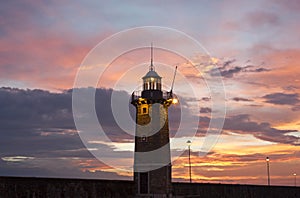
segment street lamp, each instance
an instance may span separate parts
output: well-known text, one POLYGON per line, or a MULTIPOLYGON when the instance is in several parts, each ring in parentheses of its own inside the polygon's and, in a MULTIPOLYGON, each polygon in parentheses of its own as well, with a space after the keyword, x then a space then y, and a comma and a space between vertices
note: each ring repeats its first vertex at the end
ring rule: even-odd
POLYGON ((297 185, 296 180, 297 174, 296 173, 292 174, 294 175, 294 184, 296 188, 297 185))
POLYGON ((187 142, 188 147, 189 161, 189 171, 190 183, 192 183, 191 167, 191 163, 190 152, 191 141, 189 139, 187 142))
POLYGON ((270 185, 270 176, 269 163, 270 160, 269 157, 266 157, 267 168, 268 182, 269 187, 270 185))

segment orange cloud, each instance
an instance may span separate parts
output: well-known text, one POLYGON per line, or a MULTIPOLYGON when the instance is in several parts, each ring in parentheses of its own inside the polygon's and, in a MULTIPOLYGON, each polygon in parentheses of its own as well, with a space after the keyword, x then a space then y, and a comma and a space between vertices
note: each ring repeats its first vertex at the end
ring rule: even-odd
MULTIPOLYGON (((230 135, 223 135, 212 151, 203 157, 199 157, 197 152, 192 150, 191 154, 192 174, 192 178, 194 182, 225 183, 254 184, 267 185, 266 168, 266 156, 270 157, 271 184, 275 185, 293 185, 292 173, 300 171, 299 166, 300 160, 299 156, 300 150, 297 146, 282 144, 272 144, 264 143, 259 140, 255 140, 250 138, 243 138, 243 135, 237 136, 230 135)), ((189 164, 187 151, 185 151, 182 156, 173 162, 173 181, 189 181, 189 164)))

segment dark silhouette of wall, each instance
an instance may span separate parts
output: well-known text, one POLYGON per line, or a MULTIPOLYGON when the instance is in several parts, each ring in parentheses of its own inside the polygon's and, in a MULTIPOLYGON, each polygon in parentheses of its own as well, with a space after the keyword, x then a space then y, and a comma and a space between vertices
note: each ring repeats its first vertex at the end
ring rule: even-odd
POLYGON ((213 198, 300 198, 300 187, 276 186, 243 185, 233 184, 218 184, 196 183, 173 183, 173 187, 174 195, 186 197, 190 197, 213 198))
POLYGON ((78 179, 67 179, 45 178, 35 178, 13 177, 0 177, 0 198, 67 198, 104 198, 108 197, 110 198, 115 197, 117 198, 132 197, 134 190, 134 185, 133 181, 126 181, 104 180, 78 179))
MULTIPOLYGON (((0 177, 0 198, 119 198, 134 197, 134 185, 133 181, 109 180, 76 179, 37 178, 13 177, 0 177)), ((300 187, 274 186, 242 185, 224 184, 186 183, 173 183, 173 197, 190 197, 213 198, 300 198, 300 187)))

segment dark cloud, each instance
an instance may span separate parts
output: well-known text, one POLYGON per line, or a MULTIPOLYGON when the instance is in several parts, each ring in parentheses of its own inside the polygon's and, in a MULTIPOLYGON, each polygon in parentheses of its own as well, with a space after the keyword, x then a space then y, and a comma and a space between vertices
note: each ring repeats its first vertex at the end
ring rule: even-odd
POLYGON ((74 129, 74 125, 72 117, 71 106, 71 94, 67 92, 59 94, 49 92, 40 90, 26 90, 6 88, 0 88, 0 106, 1 110, 0 117, 1 128, 25 128, 29 129, 50 128, 65 128, 74 129))
POLYGON ((224 68, 228 66, 232 65, 232 63, 236 62, 236 59, 231 59, 233 60, 228 60, 224 62, 222 68, 224 68))
POLYGON ((287 144, 298 145, 299 143, 299 138, 287 134, 291 132, 296 132, 296 130, 281 130, 271 127, 270 123, 264 122, 260 123, 253 121, 251 121, 250 116, 251 115, 245 114, 239 114, 241 115, 232 116, 225 119, 224 128, 222 128, 226 131, 230 131, 243 134, 250 134, 259 139, 272 142, 282 143, 287 144))
POLYGON ((235 67, 227 70, 221 70, 221 75, 224 77, 228 78, 232 78, 234 75, 235 74, 240 72, 244 69, 242 67, 236 66, 235 67))
MULTIPOLYGON (((40 90, 26 90, 11 88, 0 88, 0 158, 19 156, 29 156, 35 159, 44 159, 49 161, 61 158, 71 159, 69 158, 94 159, 92 155, 83 144, 78 134, 74 124, 72 110, 72 90, 68 90, 61 93, 52 93, 48 91, 40 90)), ((96 104, 96 111, 107 136, 113 141, 119 142, 126 141, 132 137, 120 129, 115 122, 111 111, 110 98, 113 90, 101 89, 97 89, 95 98, 96 104)), ((35 169, 29 168, 31 165, 24 162, 19 162, 24 170, 18 170, 20 167, 15 164, 6 165, 11 162, 2 161, 1 170, 6 170, 7 174, 14 172, 17 176, 19 172, 23 176, 29 175, 36 171, 36 175, 59 175, 57 171, 53 171, 47 172, 47 169, 54 169, 49 165, 42 166, 37 164, 35 169)), ((98 143, 91 146, 102 151, 107 155, 114 151, 114 148, 108 145, 98 143)), ((129 95, 122 92, 116 92, 121 96, 129 98, 129 95)), ((122 152, 120 156, 128 157, 131 152, 122 152)), ((76 166, 73 171, 81 172, 76 166)), ((67 175, 67 171, 62 175, 67 175)), ((82 175, 87 176, 91 173, 82 175)), ((82 89, 83 92, 88 89, 82 89)))
MULTIPOLYGON (((246 114, 238 114, 240 115, 230 116, 226 117, 225 120, 222 133, 225 134, 229 133, 248 134, 252 135, 258 139, 267 141, 271 142, 287 144, 295 145, 299 145, 300 138, 288 134, 291 132, 297 132, 297 130, 280 130, 272 127, 270 123, 264 122, 260 122, 252 121, 250 115, 246 114)), ((211 118, 204 116, 200 116, 199 128, 196 136, 202 136, 206 135, 206 130, 202 129, 207 129, 211 121, 211 118)), ((213 118, 217 121, 222 118, 213 118)))
POLYGON ((246 102, 253 101, 253 100, 245 98, 239 97, 235 97, 231 99, 238 102, 243 101, 241 102, 246 102))
POLYGON ((207 97, 202 97, 201 99, 202 101, 206 101, 207 102, 211 100, 211 98, 207 97))
POLYGON ((270 71, 270 69, 268 69, 260 67, 261 68, 257 68, 253 70, 248 70, 248 72, 257 72, 257 73, 261 72, 270 71))
POLYGON ((200 113, 211 113, 212 111, 212 109, 207 107, 201 107, 200 109, 200 113))
MULTIPOLYGON (((219 63, 217 68, 210 71, 212 76, 216 76, 220 74, 221 75, 226 78, 231 78, 240 73, 257 73, 270 71, 270 69, 264 68, 260 66, 249 65, 245 65, 243 66, 235 64, 236 63, 236 59, 230 59, 232 60, 227 60, 223 62, 219 63)), ((249 63, 249 61, 245 62, 248 63, 249 63)))
POLYGON ((278 105, 295 105, 300 102, 299 97, 300 96, 296 93, 292 94, 278 93, 271 93, 273 94, 268 94, 262 97, 264 100, 265 98, 265 102, 278 105))
POLYGON ((0 159, 0 176, 15 176, 38 177, 45 177, 68 178, 77 178, 114 179, 129 179, 132 177, 119 175, 115 172, 105 171, 97 170, 92 172, 87 170, 89 168, 99 168, 103 167, 103 170, 107 169, 107 166, 95 159, 89 159, 85 160, 79 159, 73 160, 54 158, 39 158, 31 160, 20 162, 7 162, 0 159), (89 166, 84 164, 92 164, 89 166))
POLYGON ((251 104, 250 104, 246 106, 253 107, 263 107, 263 105, 251 104))
POLYGON ((22 163, 11 163, 3 161, 0 157, 0 175, 3 176, 53 176, 55 173, 50 170, 45 168, 45 169, 37 167, 27 166, 22 163))
MULTIPOLYGON (((39 135, 43 132, 48 132, 48 134, 60 133, 65 130, 75 130, 72 111, 72 89, 61 93, 51 93, 47 91, 39 90, 27 90, 8 88, 0 88, 0 106, 1 110, 0 115, 0 125, 1 135, 8 135, 2 131, 9 131, 10 134, 13 133, 19 137, 24 135, 23 131, 28 131, 24 134, 39 135)), ((96 110, 100 123, 105 127, 117 126, 114 120, 110 103, 112 91, 111 89, 97 89, 95 97, 96 105, 96 110)), ((122 92, 116 92, 119 96, 128 100, 129 95, 122 92)), ((132 105, 129 105, 130 111, 134 111, 132 105)), ((114 131, 123 131, 116 127, 114 131)), ((86 91, 88 89, 82 89, 82 91, 86 91)), ((113 135, 113 131, 112 134, 107 135, 113 135)))

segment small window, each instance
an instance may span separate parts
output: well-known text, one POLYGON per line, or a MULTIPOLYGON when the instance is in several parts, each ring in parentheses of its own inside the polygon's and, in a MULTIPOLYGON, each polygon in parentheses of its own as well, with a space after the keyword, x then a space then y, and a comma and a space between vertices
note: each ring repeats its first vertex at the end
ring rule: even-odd
POLYGON ((147 109, 148 108, 144 107, 142 109, 143 114, 146 114, 147 113, 147 109))
POLYGON ((138 108, 139 110, 140 115, 144 115, 149 113, 148 105, 146 104, 140 104, 142 105, 138 108))

